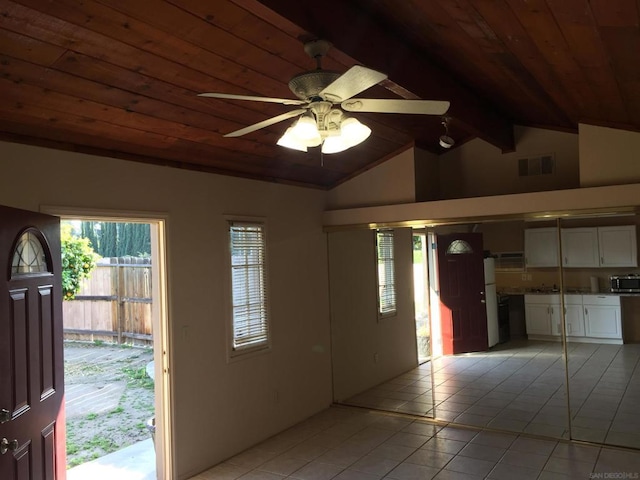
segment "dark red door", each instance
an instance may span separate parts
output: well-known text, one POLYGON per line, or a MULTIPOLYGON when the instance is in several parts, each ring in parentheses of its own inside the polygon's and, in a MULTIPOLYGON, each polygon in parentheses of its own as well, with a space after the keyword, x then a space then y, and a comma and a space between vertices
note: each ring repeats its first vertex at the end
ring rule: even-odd
POLYGON ((66 478, 62 323, 61 272, 59 218, 0 206, 0 356, 0 408, 4 413, 0 421, 0 438, 3 444, 0 457, 0 478, 15 480, 62 480, 66 478))
POLYGON ((444 355, 488 350, 486 306, 484 292, 484 272, 482 238, 481 233, 459 233, 456 234, 437 235, 438 269, 440 296, 441 325, 444 355))

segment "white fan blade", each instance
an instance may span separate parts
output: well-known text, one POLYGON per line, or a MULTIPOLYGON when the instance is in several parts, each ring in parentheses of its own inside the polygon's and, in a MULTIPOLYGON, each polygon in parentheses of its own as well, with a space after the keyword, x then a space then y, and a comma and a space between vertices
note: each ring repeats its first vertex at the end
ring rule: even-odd
POLYGON ((230 94, 220 93, 201 93, 197 96, 225 99, 242 100, 264 102, 284 104, 285 105, 302 105, 308 103, 301 100, 290 99, 286 99, 267 97, 251 96, 230 94))
POLYGON ((341 107, 344 111, 355 112, 390 113, 413 114, 444 115, 450 107, 450 102, 446 101, 416 100, 390 99, 372 99, 354 98, 342 102, 341 107))
POLYGON ((223 137, 238 137, 269 126, 302 114, 306 112, 306 109, 297 109, 268 119, 227 134, 223 137))
POLYGON ((348 99, 362 92, 388 78, 386 74, 361 66, 355 65, 320 92, 320 96, 332 102, 340 102, 348 99))

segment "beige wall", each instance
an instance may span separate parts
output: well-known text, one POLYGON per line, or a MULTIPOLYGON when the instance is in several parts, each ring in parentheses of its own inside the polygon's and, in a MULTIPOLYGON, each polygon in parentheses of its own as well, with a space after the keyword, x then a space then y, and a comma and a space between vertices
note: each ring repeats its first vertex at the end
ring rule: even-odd
POLYGON ((419 148, 415 148, 414 152, 415 172, 415 191, 416 201, 420 202, 425 201, 437 200, 441 198, 440 175, 440 161, 437 155, 419 148))
POLYGON ((467 219, 500 216, 519 216, 525 214, 534 214, 542 212, 563 212, 572 210, 614 208, 628 206, 636 206, 640 204, 640 184, 583 188, 566 190, 490 196, 478 198, 445 200, 396 205, 376 206, 350 209, 325 211, 323 222, 326 226, 336 226, 382 224, 398 222, 413 222, 418 225, 433 223, 446 219, 467 219))
POLYGON ((415 202, 414 148, 409 148, 396 156, 361 174, 343 183, 328 192, 328 208, 351 208, 370 205, 382 205, 415 202))
POLYGON ((359 230, 329 233, 329 258, 331 305, 331 319, 334 395, 335 401, 341 401, 415 367, 417 363, 417 356, 413 299, 412 235, 410 229, 395 229, 395 252, 397 307, 397 315, 379 319, 377 313, 377 297, 376 260, 374 230, 359 230))
POLYGON ((170 337, 172 342, 176 463, 178 478, 186 478, 327 407, 331 402, 330 344, 326 236, 322 231, 321 219, 326 193, 314 190, 173 169, 0 142, 0 204, 33 210, 49 205, 111 210, 160 212, 168 215, 167 239, 170 337), (226 350, 229 297, 227 256, 228 240, 224 214, 262 216, 267 219, 272 352, 228 364, 226 350))
POLYGON ((516 152, 503 154, 499 149, 480 139, 475 139, 440 156, 440 199, 461 198, 571 188, 579 187, 578 158, 578 135, 542 129, 516 126, 514 130, 516 145, 516 152), (556 170, 554 174, 522 177, 518 176, 518 158, 542 155, 554 153, 556 170))
POLYGON ((580 179, 580 186, 586 187, 591 186, 623 184, 640 182, 640 133, 590 125, 579 124, 580 179))

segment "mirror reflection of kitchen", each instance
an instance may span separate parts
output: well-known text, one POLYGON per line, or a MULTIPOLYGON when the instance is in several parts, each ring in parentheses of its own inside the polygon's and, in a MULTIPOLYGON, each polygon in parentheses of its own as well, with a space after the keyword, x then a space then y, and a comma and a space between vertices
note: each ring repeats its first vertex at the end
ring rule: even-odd
POLYGON ((375 231, 330 233, 329 251, 332 285, 332 327, 334 334, 334 385, 348 393, 335 401, 371 408, 429 416, 463 425, 640 448, 640 413, 636 413, 640 398, 640 275, 636 234, 640 221, 637 216, 576 217, 562 220, 560 234, 557 221, 506 221, 417 229, 396 229, 395 269, 397 290, 414 289, 413 297, 399 292, 397 316, 376 317, 374 291, 379 262, 375 257, 375 231), (354 332, 351 345, 344 340, 347 326, 354 332), (345 311, 337 313, 339 295, 345 298, 345 311), (355 301, 366 290, 370 298, 355 301), (334 281, 341 274, 351 281, 334 281), (566 358, 562 339, 566 333, 566 358), (557 242, 561 237, 561 261, 557 242))
POLYGON ((564 275, 567 343, 570 395, 572 439, 628 447, 640 448, 640 326, 640 279, 638 267, 638 250, 636 236, 639 221, 637 216, 607 217, 571 219, 562 221, 562 262, 564 275))

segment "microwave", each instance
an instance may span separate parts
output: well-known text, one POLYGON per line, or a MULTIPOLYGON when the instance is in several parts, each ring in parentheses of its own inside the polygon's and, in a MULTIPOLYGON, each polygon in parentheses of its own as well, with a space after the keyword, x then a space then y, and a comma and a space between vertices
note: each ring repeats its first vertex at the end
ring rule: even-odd
POLYGON ((630 274, 626 275, 614 275, 610 276, 610 288, 611 292, 618 293, 640 293, 640 274, 630 274))

